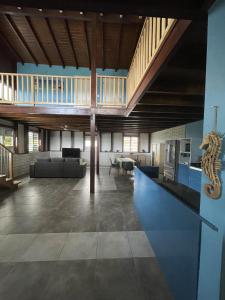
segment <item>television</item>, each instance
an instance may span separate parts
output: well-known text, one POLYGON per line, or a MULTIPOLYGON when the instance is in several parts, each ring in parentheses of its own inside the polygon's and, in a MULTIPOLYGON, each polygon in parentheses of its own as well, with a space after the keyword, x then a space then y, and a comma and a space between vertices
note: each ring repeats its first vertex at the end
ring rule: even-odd
POLYGON ((65 158, 69 158, 67 157, 74 158, 80 158, 80 148, 62 148, 62 157, 65 158))

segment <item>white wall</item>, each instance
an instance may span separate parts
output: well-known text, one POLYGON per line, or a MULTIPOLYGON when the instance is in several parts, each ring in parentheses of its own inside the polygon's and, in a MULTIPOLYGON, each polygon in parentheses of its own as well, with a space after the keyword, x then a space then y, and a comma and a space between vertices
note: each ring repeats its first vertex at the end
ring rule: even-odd
POLYGON ((142 153, 144 149, 144 152, 149 152, 149 145, 150 147, 149 142, 150 144, 149 138, 149 134, 147 133, 142 133, 140 134, 139 149, 142 153))
POLYGON ((60 151, 60 131, 51 131, 50 134, 50 151, 60 151))
POLYGON ((34 153, 22 154, 14 154, 13 157, 13 165, 14 177, 17 177, 29 174, 29 170, 30 164, 31 164, 35 162, 37 158, 49 158, 50 156, 50 152, 32 152, 34 153))
POLYGON ((62 148, 71 148, 72 144, 71 146, 71 132, 69 131, 62 131, 62 148))
POLYGON ((123 134, 121 133, 113 133, 113 152, 122 152, 123 150, 123 134))
MULTIPOLYGON (((111 133, 101 133, 101 142, 100 163, 101 166, 110 166, 110 157, 113 161, 116 156, 122 156, 120 155, 128 156, 130 153, 122 153, 123 147, 123 134, 118 132, 112 134, 112 140, 111 137, 111 133), (113 145, 113 151, 110 150, 113 145), (111 144, 112 141, 112 146, 111 144)), ((84 152, 83 150, 84 138, 83 132, 74 132, 74 148, 80 148, 82 152, 81 151, 81 157, 85 159, 89 165, 90 162, 90 148, 86 147, 84 152)), ((59 148, 60 144, 60 136, 59 132, 51 131, 50 148, 50 153, 51 157, 61 157, 62 154, 59 148)), ((150 153, 148 153, 149 147, 149 134, 145 133, 140 133, 140 149, 147 151, 144 153, 135 153, 132 157, 146 157, 147 164, 150 164, 150 153)), ((68 146, 70 143, 68 139, 71 135, 69 131, 62 132, 62 139, 65 132, 66 132, 68 146)), ((86 139, 90 138, 86 132, 86 139)))
POLYGON ((151 145, 154 144, 166 143, 164 142, 167 140, 171 140, 185 138, 185 125, 181 125, 183 126, 179 126, 156 132, 155 132, 151 134, 151 145))
MULTIPOLYGON (((196 163, 199 159, 200 154, 201 156, 201 152, 198 148, 201 142, 203 133, 203 121, 196 121, 198 122, 194 122, 179 126, 164 130, 156 132, 151 134, 151 150, 153 149, 160 148, 160 145, 164 144, 166 140, 171 140, 178 139, 189 138, 192 140, 191 149, 191 161, 196 163)), ((158 152, 157 155, 161 155, 158 152)))
POLYGON ((101 136, 101 150, 102 152, 106 151, 110 152, 111 150, 111 133, 102 133, 101 136))
POLYGON ((84 150, 83 147, 84 149, 83 144, 84 146, 83 136, 83 132, 74 132, 74 148, 80 148, 82 152, 84 150))

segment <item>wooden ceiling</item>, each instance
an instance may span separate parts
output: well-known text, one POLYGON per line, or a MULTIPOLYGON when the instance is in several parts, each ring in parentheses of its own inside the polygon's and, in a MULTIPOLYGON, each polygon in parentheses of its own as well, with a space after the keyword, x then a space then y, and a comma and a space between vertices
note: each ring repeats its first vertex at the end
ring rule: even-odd
MULTIPOLYGON (((146 132, 152 132, 203 119, 206 54, 206 40, 207 24, 204 18, 198 21, 194 21, 183 37, 174 54, 163 68, 160 74, 142 98, 128 117, 118 116, 96 116, 97 130, 103 131, 146 132)), ((64 65, 71 64, 75 66, 90 66, 90 53, 91 25, 88 14, 72 13, 73 19, 70 12, 64 12, 63 16, 58 12, 40 11, 36 9, 35 13, 21 12, 14 14, 10 13, 6 10, 0 12, 0 36, 9 46, 15 45, 13 54, 17 60, 19 55, 24 62, 28 61, 33 62, 64 65), (44 17, 39 15, 44 13, 44 17)), ((130 63, 143 21, 137 16, 130 16, 108 15, 104 13, 98 28, 98 68, 127 68, 130 63)), ((42 115, 12 114, 0 114, 0 117, 21 121, 43 128, 62 130, 67 126, 68 130, 82 130, 89 131, 89 116, 42 115)), ((202 8, 202 1, 184 1, 184 6, 192 3, 193 7, 192 11, 196 12, 195 5, 202 8)), ((77 2, 83 7, 80 1, 66 1, 72 5, 77 2)), ((100 1, 82 1, 88 5, 100 1)), ((173 1, 169 5, 177 4, 181 11, 178 1, 173 1)), ((119 1, 115 1, 115 4, 119 7, 119 1)), ((107 7, 111 1, 102 6, 107 7)), ((127 12, 131 11, 128 5, 127 12)), ((158 1, 164 3, 167 8, 165 1, 158 1)), ((151 7, 153 1, 149 1, 151 7)))
MULTIPOLYGON (((15 60, 24 63, 29 63, 66 66, 85 67, 90 67, 91 61, 91 50, 92 21, 93 13, 85 13, 57 10, 42 10, 21 8, 21 9, 3 6, 0 6, 0 38, 3 43, 10 48, 9 51, 11 51, 15 60)), ((136 16, 105 14, 100 13, 98 17, 97 44, 97 67, 103 69, 107 68, 118 69, 128 69, 131 62, 144 20, 136 16)))

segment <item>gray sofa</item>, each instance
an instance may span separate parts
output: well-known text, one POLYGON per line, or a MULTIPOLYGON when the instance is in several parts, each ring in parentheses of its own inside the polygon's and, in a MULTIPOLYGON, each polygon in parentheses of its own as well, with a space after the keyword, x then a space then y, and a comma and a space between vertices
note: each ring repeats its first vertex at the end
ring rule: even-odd
POLYGON ((81 178, 85 176, 86 172, 86 163, 81 160, 82 159, 76 158, 55 158, 49 159, 38 159, 37 160, 34 164, 30 165, 30 177, 35 178, 81 178))

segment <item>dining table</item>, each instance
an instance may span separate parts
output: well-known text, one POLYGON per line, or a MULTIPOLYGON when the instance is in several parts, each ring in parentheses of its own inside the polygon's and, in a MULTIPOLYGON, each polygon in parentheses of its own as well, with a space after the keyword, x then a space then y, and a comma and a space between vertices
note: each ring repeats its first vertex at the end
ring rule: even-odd
POLYGON ((134 163, 133 164, 134 167, 136 162, 134 159, 127 157, 119 157, 117 158, 116 159, 116 163, 118 163, 120 168, 122 168, 122 164, 125 163, 130 162, 134 163))

